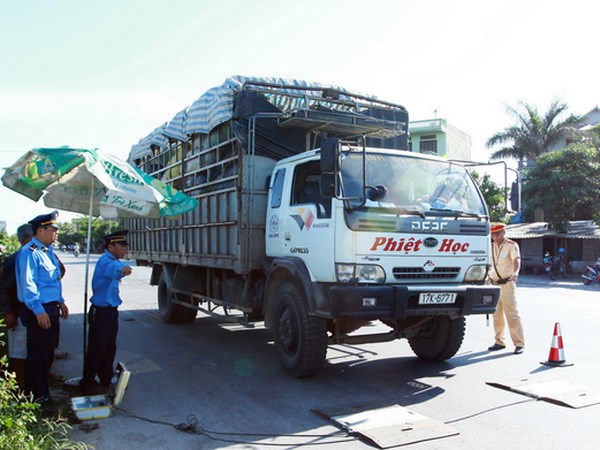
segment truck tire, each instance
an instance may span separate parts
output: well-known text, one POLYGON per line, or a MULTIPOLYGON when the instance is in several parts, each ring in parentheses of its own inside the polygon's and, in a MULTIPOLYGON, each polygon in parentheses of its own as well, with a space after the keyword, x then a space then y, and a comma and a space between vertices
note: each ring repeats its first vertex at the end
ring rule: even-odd
MULTIPOLYGON (((179 305, 175 305, 173 306, 182 308, 180 319, 181 324, 182 323, 190 323, 194 322, 197 315, 197 310, 192 308, 186 307, 179 305)), ((198 302, 194 302, 194 306, 196 306, 198 302)))
POLYGON ((448 316, 436 316, 424 324, 417 335, 408 339, 410 346, 417 357, 422 360, 439 362, 449 359, 457 353, 463 341, 465 329, 465 318, 463 317, 452 319, 448 316))
POLYGON ((183 319, 183 309, 188 309, 173 303, 173 296, 166 281, 164 274, 161 274, 158 284, 158 307, 160 316, 163 322, 168 323, 180 323, 183 319))
POLYGON ((317 317, 309 316, 306 305, 299 290, 291 283, 284 283, 279 289, 276 295, 274 307, 274 319, 272 327, 277 354, 284 369, 294 377, 299 378, 313 376, 321 370, 326 360, 327 344, 326 320, 317 317))

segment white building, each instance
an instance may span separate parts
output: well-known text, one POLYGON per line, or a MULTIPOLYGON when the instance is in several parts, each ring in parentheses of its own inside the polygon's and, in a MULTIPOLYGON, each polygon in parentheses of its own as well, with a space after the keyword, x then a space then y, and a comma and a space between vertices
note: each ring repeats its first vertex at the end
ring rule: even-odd
POLYGON ((409 143, 409 147, 411 151, 419 153, 429 153, 455 160, 471 161, 471 136, 460 130, 443 119, 436 119, 412 121, 409 124, 410 139, 409 143))
MULTIPOLYGON (((576 126, 577 131, 585 131, 590 129, 599 124, 600 124, 600 108, 597 106, 582 116, 581 117, 576 126)), ((569 145, 569 140, 567 136, 563 136, 557 143, 550 148, 550 151, 554 151, 562 149, 569 145)))

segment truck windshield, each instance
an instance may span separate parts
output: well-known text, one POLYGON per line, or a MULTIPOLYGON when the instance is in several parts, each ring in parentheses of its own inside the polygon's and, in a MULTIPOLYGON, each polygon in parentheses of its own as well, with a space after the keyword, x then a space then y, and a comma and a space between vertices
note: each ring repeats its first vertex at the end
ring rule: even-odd
POLYGON ((363 196, 362 189, 362 157, 360 153, 346 151, 342 156, 341 173, 342 193, 345 198, 351 198, 348 202, 348 206, 353 208, 360 207, 371 208, 376 207, 393 209, 396 213, 445 214, 486 215, 486 210, 484 202, 475 184, 464 167, 450 162, 417 158, 404 155, 380 153, 367 153, 365 178, 366 184, 364 205, 361 205, 363 196))

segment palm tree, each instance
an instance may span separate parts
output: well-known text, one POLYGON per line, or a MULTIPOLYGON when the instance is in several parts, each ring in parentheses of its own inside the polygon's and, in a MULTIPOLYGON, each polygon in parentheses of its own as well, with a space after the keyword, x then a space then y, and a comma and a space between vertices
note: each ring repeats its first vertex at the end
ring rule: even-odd
POLYGON ((491 159, 514 158, 519 160, 519 167, 523 166, 523 161, 528 160, 534 161, 540 155, 548 152, 550 147, 559 141, 562 137, 567 136, 574 130, 574 126, 579 119, 573 115, 561 121, 559 116, 567 110, 568 105, 556 99, 542 118, 536 108, 524 102, 519 102, 519 109, 508 106, 508 112, 517 119, 517 124, 494 134, 485 144, 489 148, 499 145, 506 145, 492 153, 491 159))

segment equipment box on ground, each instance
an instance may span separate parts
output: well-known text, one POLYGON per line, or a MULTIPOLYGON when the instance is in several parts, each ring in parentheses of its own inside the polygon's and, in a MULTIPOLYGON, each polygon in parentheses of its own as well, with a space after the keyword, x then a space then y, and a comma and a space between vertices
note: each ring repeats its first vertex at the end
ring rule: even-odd
POLYGON ((75 413, 77 418, 81 420, 89 420, 107 418, 112 415, 113 406, 117 406, 121 404, 126 389, 130 378, 130 373, 122 363, 118 363, 116 374, 118 378, 116 386, 114 401, 112 401, 108 395, 100 395, 73 397, 71 400, 72 408, 75 413))

